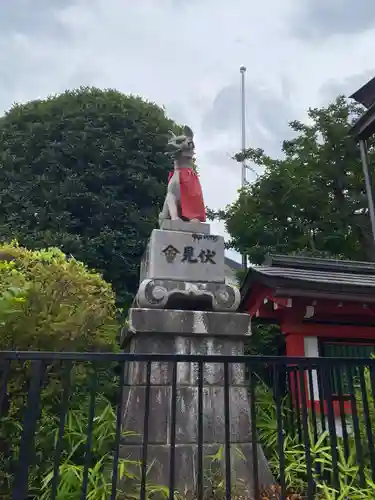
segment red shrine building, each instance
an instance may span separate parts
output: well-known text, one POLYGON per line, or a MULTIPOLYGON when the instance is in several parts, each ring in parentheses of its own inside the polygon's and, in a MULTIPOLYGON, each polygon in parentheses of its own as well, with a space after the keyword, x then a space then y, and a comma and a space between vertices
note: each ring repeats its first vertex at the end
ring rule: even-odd
MULTIPOLYGON (((251 267, 241 288, 241 310, 260 320, 278 323, 285 338, 286 356, 311 357, 368 357, 375 352, 375 264, 364 262, 331 260, 290 256, 270 255, 262 265, 251 267)), ((345 412, 350 414, 350 407, 346 404, 345 412)), ((337 416, 339 410, 337 406, 334 409, 337 416)))

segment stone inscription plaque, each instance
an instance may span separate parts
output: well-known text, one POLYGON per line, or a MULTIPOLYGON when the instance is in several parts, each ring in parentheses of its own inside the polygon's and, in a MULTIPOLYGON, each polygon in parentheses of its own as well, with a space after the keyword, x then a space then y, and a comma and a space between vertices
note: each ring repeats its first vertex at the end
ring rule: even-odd
POLYGON ((216 282, 224 282, 224 238, 221 236, 197 233, 191 233, 176 231, 154 230, 150 237, 147 271, 147 278, 153 278, 179 280, 185 281, 216 282))

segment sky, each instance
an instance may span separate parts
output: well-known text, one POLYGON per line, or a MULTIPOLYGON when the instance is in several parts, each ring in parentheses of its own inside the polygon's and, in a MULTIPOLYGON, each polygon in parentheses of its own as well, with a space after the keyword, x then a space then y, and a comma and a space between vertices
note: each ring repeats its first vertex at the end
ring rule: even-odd
MULTIPOLYGON (((246 65, 246 142, 248 146, 261 147, 270 155, 281 155, 281 142, 289 136, 288 122, 294 119, 304 119, 308 108, 326 104, 340 93, 348 95, 375 75, 375 0, 277 0, 257 1, 241 0, 2 0, 0 7, 0 112, 6 111, 14 102, 24 102, 84 85, 118 89, 122 92, 136 94, 164 106, 168 115, 177 122, 191 126, 195 133, 197 158, 206 205, 215 209, 222 208, 234 201, 241 182, 241 168, 231 157, 241 149, 240 65, 246 65)), ((225 234, 222 223, 213 223, 212 232, 225 234)))

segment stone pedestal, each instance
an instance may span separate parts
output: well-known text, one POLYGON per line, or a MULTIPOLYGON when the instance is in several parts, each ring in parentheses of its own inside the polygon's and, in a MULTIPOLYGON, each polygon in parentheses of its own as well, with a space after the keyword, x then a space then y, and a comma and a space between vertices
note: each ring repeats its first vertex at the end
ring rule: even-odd
POLYGON ((147 435, 147 464, 152 466, 147 475, 147 481, 168 487, 170 483, 170 465, 172 456, 175 474, 175 488, 182 496, 193 498, 197 490, 200 450, 198 443, 202 430, 203 474, 206 489, 224 482, 224 459, 214 465, 211 457, 220 451, 224 457, 225 443, 225 410, 229 411, 229 438, 231 453, 231 474, 233 494, 247 498, 253 498, 253 464, 257 460, 259 485, 269 486, 274 482, 260 446, 253 443, 251 432, 251 417, 248 386, 245 379, 245 367, 237 363, 229 363, 225 372, 223 363, 210 361, 210 355, 233 357, 243 354, 245 341, 251 333, 249 315, 236 313, 240 300, 240 294, 237 288, 225 282, 224 267, 224 240, 222 236, 211 235, 209 224, 176 220, 164 220, 160 229, 155 229, 152 233, 141 265, 139 289, 129 316, 129 326, 122 339, 125 351, 138 354, 199 355, 208 357, 202 364, 184 361, 177 363, 154 361, 148 372, 148 362, 132 362, 126 367, 122 424, 123 430, 132 431, 137 435, 123 439, 120 456, 142 462, 144 436, 147 435), (147 426, 145 422, 146 407, 149 406, 147 426))
MULTIPOLYGON (((172 409, 175 403, 176 416, 175 455, 175 489, 183 495, 195 493, 197 485, 198 469, 198 363, 178 362, 177 372, 173 372, 173 363, 154 362, 151 371, 150 408, 148 424, 148 464, 155 463, 148 474, 148 481, 167 486, 169 482, 172 409), (176 373, 176 386, 175 396, 172 400, 172 374, 176 373)), ((125 350, 134 353, 150 354, 243 355, 244 341, 250 334, 250 318, 248 314, 135 308, 130 310, 128 330, 124 333, 122 341, 125 350)), ((251 491, 247 498, 252 498, 253 478, 253 459, 257 455, 260 485, 268 486, 274 482, 262 451, 258 444, 255 456, 252 442, 250 406, 244 366, 230 362, 228 370, 232 482, 233 492, 239 485, 251 491)), ((206 487, 209 488, 212 461, 209 457, 225 446, 224 364, 208 362, 203 365, 203 462, 206 487)), ((123 429, 136 432, 137 436, 123 440, 120 453, 123 458, 141 459, 143 445, 147 365, 144 361, 128 364, 125 379, 123 417, 123 429)))
POLYGON ((210 235, 208 224, 178 221, 165 220, 161 229, 156 229, 152 231, 141 265, 140 274, 140 284, 134 305, 143 308, 233 311, 237 310, 240 300, 240 294, 237 288, 225 282, 224 247, 224 237, 217 235, 210 235))

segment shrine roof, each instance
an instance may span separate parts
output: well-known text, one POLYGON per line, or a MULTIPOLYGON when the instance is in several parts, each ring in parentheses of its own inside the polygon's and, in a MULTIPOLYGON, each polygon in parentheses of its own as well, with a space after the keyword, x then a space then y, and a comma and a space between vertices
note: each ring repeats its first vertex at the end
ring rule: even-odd
POLYGON ((365 84, 359 89, 349 97, 353 99, 360 103, 368 109, 370 108, 375 101, 375 76, 365 84))
POLYGON ((375 133, 375 104, 373 104, 355 123, 351 128, 349 132, 350 135, 359 140, 366 140, 370 137, 375 133))
POLYGON ((295 256, 269 255, 262 265, 250 267, 241 288, 241 302, 244 303, 256 284, 260 284, 270 288, 279 290, 278 295, 293 295, 320 296, 325 295, 330 297, 335 296, 342 298, 346 296, 352 300, 359 300, 370 297, 375 301, 375 263, 312 258, 295 256))
POLYGON ((353 99, 364 106, 367 110, 351 128, 350 133, 354 138, 361 140, 365 140, 375 133, 375 76, 349 97, 353 99))

